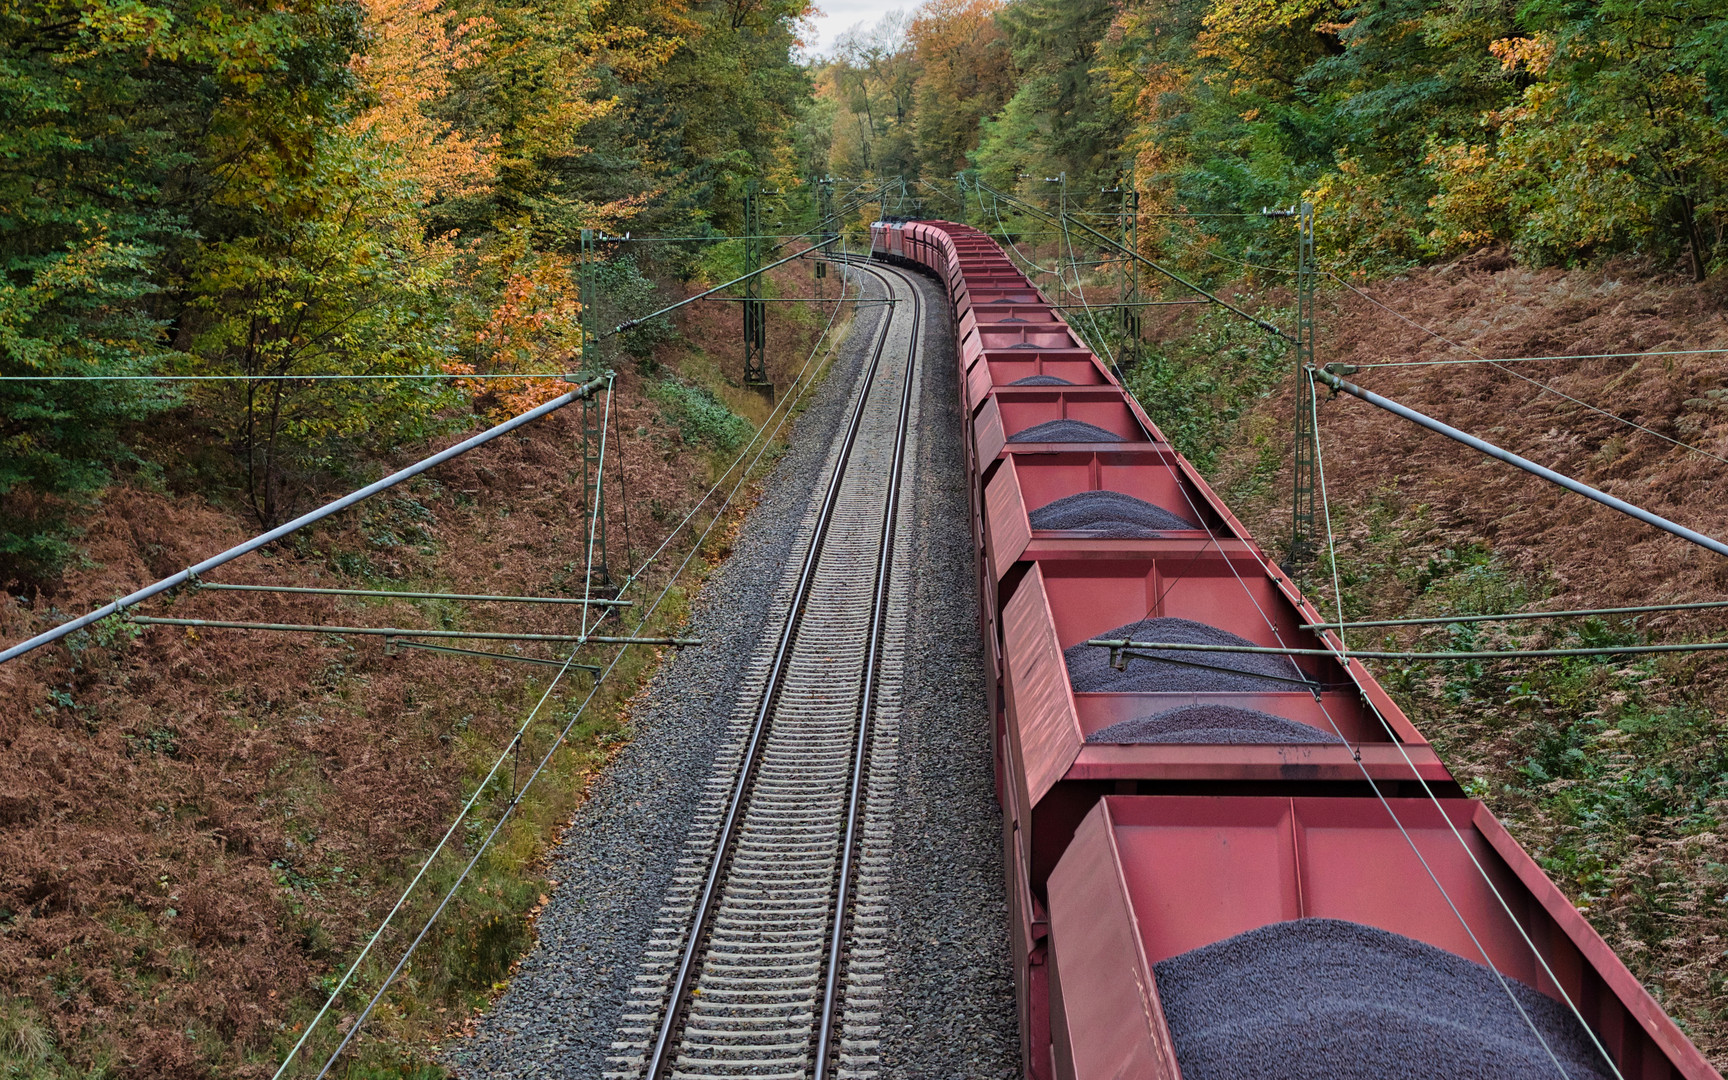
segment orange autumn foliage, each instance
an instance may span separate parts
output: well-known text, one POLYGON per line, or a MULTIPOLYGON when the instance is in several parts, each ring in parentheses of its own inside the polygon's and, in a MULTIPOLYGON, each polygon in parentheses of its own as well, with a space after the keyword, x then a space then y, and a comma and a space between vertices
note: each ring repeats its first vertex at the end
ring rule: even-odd
POLYGON ((374 138, 395 153, 406 178, 417 186, 424 201, 479 193, 489 185, 495 176, 497 137, 473 138, 429 114, 428 107, 449 92, 452 74, 483 61, 491 22, 477 17, 450 28, 440 0, 366 0, 366 24, 371 37, 367 53, 353 57, 351 67, 366 87, 376 95, 377 103, 353 120, 349 128, 355 135, 374 138))

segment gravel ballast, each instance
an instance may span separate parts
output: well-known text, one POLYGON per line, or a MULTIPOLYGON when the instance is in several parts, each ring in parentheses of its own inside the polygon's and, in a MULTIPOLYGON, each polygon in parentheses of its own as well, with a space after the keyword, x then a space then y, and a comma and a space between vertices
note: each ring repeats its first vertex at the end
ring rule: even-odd
POLYGON ((1072 442, 1078 443, 1125 442, 1121 436, 1086 422, 1068 419, 1055 419, 1035 425, 1009 436, 1006 441, 1012 443, 1032 443, 1045 442, 1049 443, 1072 442))
POLYGON ((1184 1080, 1466 1080, 1559 1080, 1551 1051, 1570 1080, 1608 1080, 1607 1065, 1565 1005, 1512 978, 1502 981, 1484 965, 1401 935, 1345 920, 1311 918, 1273 924, 1160 961, 1153 971, 1184 1080), (1508 987, 1530 1022, 1512 1005, 1508 987))
POLYGON ((1186 706, 1110 725, 1087 736, 1088 743, 1131 744, 1218 744, 1239 745, 1268 744, 1336 744, 1343 741, 1336 735, 1294 720, 1256 710, 1216 704, 1186 706))
MULTIPOLYGON (((554 857, 549 876, 559 882, 537 923, 538 941, 495 1006, 479 1020, 476 1035, 449 1046, 446 1064, 464 1078, 543 1077, 599 1080, 653 926, 740 696, 744 664, 765 636, 778 587, 801 545, 795 543, 833 448, 884 306, 862 307, 824 382, 811 391, 809 408, 794 423, 789 448, 763 486, 762 496, 740 529, 730 557, 711 574, 694 604, 689 632, 704 639, 703 647, 682 650, 669 657, 632 708, 633 740, 592 786, 554 857)), ((868 278, 866 297, 881 297, 881 287, 868 278)))
POLYGON ((1081 492, 1058 499, 1031 512, 1029 518, 1032 529, 1089 532, 1105 538, 1152 538, 1165 531, 1198 529, 1196 525, 1161 507, 1121 492, 1098 490, 1081 492))
POLYGON ((1054 375, 1038 374, 1016 379, 1007 385, 1014 386, 1069 386, 1076 385, 1069 380, 1054 375))
POLYGON ((915 421, 921 434, 906 475, 919 478, 913 513, 899 523, 914 538, 912 620, 907 629, 891 881, 881 1061, 870 1070, 881 1080, 1008 1080, 1022 1076, 1001 843, 1002 816, 995 795, 982 646, 977 631, 977 580, 972 548, 952 325, 945 299, 931 279, 915 276, 926 300, 927 330, 915 421))
MULTIPOLYGON (((791 444, 737 536, 730 558, 713 572, 695 603, 690 631, 706 644, 671 656, 632 707, 634 739, 593 786, 556 853, 550 876, 560 881, 538 923, 539 942, 473 1037, 451 1046, 445 1060, 461 1078, 598 1078, 612 1066, 607 1061, 675 869, 739 709, 746 663, 774 633, 804 543, 800 533, 831 467, 830 457, 883 307, 862 309, 830 375, 796 425, 791 444)), ((920 278, 929 328, 917 409, 922 435, 905 475, 918 511, 901 529, 916 528, 915 589, 899 759, 899 837, 892 854, 889 946, 883 959, 889 1004, 881 1019, 881 1077, 1018 1077, 1018 1044, 999 834, 976 622, 975 593, 950 320, 940 291, 920 278)), ((882 295, 873 278, 866 295, 882 295)))
MULTIPOLYGON (((1302 676, 1288 656, 1177 650, 1138 650, 1127 656, 1125 669, 1119 672, 1110 666, 1110 650, 1078 643, 1063 651, 1073 689, 1077 692, 1263 692, 1291 688, 1288 681, 1302 676)), ((1246 639, 1206 623, 1180 618, 1143 619, 1091 636, 1101 639, 1203 645, 1254 645, 1246 639)))

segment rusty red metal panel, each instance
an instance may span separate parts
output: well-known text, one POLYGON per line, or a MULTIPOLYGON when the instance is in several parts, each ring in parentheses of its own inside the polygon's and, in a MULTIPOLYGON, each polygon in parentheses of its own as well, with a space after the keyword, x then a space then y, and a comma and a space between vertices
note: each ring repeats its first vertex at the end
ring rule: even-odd
MULTIPOLYGON (((1161 960, 1278 921, 1304 917, 1340 918, 1401 934, 1494 968, 1553 997, 1573 1000, 1625 1075, 1719 1080, 1718 1076, 1478 802, 1468 800, 1168 796, 1106 798, 1093 814, 1108 825, 1137 938, 1134 958, 1093 951, 1085 964, 1068 950, 1067 927, 1110 907, 1098 901, 1099 883, 1089 895, 1069 886, 1075 880, 1098 882, 1099 845, 1087 820, 1050 878, 1050 913, 1064 1004, 1072 1012, 1072 989, 1121 981, 1124 972, 1149 971, 1161 960), (1557 986, 1536 959, 1526 933, 1560 981, 1557 986)), ((1075 1077, 1110 1075, 1074 1069, 1075 1077)))
POLYGON ((1172 1045, 1123 874, 1107 804, 1101 801, 1084 820, 1049 883, 1053 995, 1060 998, 1061 1031, 1057 1034, 1058 1052, 1067 1059, 1058 1063, 1058 1075, 1087 1080, 1181 1080, 1172 1045))
POLYGON ((974 435, 977 451, 974 468, 981 472, 1001 453, 1006 443, 1002 417, 996 398, 992 396, 986 400, 974 419, 974 435))
POLYGON ((1018 481, 1014 459, 1009 459, 997 472, 988 485, 985 498, 987 544, 994 580, 1000 581, 1025 549, 1031 538, 1031 529, 1018 481))
POLYGON ((1022 812, 1028 812, 1063 776, 1084 744, 1065 664, 1050 617, 1042 575, 1035 565, 1003 607, 1002 626, 1006 668, 1012 672, 1015 710, 1015 738, 1027 796, 1022 812))
POLYGON ((966 393, 969 408, 975 412, 992 390, 991 371, 989 364, 977 363, 972 365, 966 376, 966 393))

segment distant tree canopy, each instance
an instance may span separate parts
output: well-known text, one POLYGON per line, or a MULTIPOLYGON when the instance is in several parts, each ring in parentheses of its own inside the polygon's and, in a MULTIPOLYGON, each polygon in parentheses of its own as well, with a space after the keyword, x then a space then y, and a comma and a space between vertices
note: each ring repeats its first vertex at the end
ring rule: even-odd
MULTIPOLYGON (((1337 265, 1380 271, 1501 241, 1532 262, 1563 262, 1632 252, 1674 262, 1699 280, 1728 262, 1728 0, 1528 0, 1524 3, 1432 0, 935 0, 909 17, 850 35, 817 75, 817 94, 833 117, 828 162, 833 171, 947 177, 966 163, 997 188, 1061 175, 1083 201, 1133 178, 1144 211, 1233 212, 1312 199, 1319 208, 1323 254, 1337 265)), ((1141 233, 1194 243, 1223 242, 1242 254, 1268 227, 1257 219, 1186 228, 1149 219, 1141 233)))
POLYGON ((262 525, 282 520, 315 489, 460 417, 461 391, 428 379, 309 384, 279 375, 568 370, 577 318, 572 267, 581 227, 693 230, 736 228, 738 194, 750 180, 793 175, 791 132, 809 95, 809 77, 791 54, 807 0, 291 0, 267 6, 220 0, 19 0, 0 4, 0 365, 3 376, 226 375, 238 381, 165 384, 146 381, 0 382, 0 584, 39 581, 70 553, 67 511, 109 482, 116 468, 159 463, 250 507, 262 525))

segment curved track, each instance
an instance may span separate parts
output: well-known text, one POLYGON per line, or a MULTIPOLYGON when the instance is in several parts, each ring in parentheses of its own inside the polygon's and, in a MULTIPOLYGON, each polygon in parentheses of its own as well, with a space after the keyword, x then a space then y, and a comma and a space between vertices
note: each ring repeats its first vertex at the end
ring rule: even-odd
POLYGON ((878 879, 883 794, 870 774, 890 771, 898 713, 897 672, 902 599, 891 571, 922 325, 922 297, 905 273, 877 264, 855 263, 898 301, 881 324, 845 430, 836 443, 828 485, 805 524, 804 558, 787 571, 772 623, 780 631, 753 659, 740 710, 735 752, 722 754, 659 922, 608 1077, 825 1077, 867 1067, 873 1057, 872 1022, 878 1004, 883 881, 878 879))

